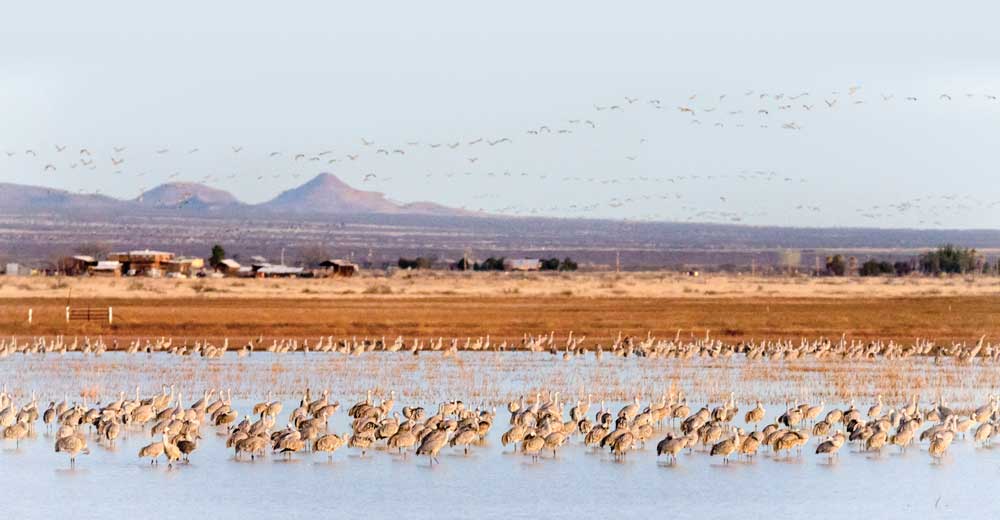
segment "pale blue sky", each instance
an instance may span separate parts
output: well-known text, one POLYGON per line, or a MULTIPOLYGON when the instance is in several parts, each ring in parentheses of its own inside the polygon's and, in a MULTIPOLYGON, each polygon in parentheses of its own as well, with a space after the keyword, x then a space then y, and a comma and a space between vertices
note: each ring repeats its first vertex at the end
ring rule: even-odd
POLYGON ((1000 38, 993 27, 1000 8, 984 1, 926 5, 900 1, 811 4, 799 2, 356 2, 175 2, 160 4, 63 1, 8 4, 0 25, 0 150, 0 180, 135 197, 141 190, 169 180, 202 181, 256 203, 326 170, 358 187, 382 191, 399 201, 427 200, 503 213, 816 226, 999 227, 1000 209, 995 139, 1000 116, 1000 38), (468 144, 481 137, 513 142, 468 144), (554 133, 528 134, 545 124, 554 133))

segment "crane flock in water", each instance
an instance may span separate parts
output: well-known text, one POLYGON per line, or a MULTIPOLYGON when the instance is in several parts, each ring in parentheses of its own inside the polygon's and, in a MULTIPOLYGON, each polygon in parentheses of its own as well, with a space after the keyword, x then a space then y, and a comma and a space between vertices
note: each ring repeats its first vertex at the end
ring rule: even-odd
MULTIPOLYGON (((750 463, 762 453, 776 459, 800 458, 807 448, 832 464, 844 446, 877 457, 886 449, 906 450, 926 443, 928 455, 939 463, 957 437, 985 446, 989 445, 1000 420, 997 395, 973 409, 959 411, 940 400, 922 406, 917 395, 889 407, 880 396, 865 411, 854 406, 827 409, 824 403, 785 403, 780 413, 767 422, 767 410, 759 400, 742 414, 734 393, 722 403, 693 409, 682 392, 666 393, 643 404, 639 397, 618 407, 594 403, 589 395, 565 403, 559 393, 538 394, 507 402, 500 448, 538 461, 545 457, 556 461, 565 446, 578 443, 590 454, 606 452, 616 462, 640 456, 655 443, 655 456, 671 464, 698 450, 729 464, 736 458, 750 463)), ((73 466, 78 456, 89 454, 91 444, 112 448, 123 435, 146 435, 152 440, 138 451, 137 458, 153 465, 165 462, 169 468, 189 460, 209 431, 223 437, 235 459, 289 458, 314 453, 332 459, 339 449, 354 449, 364 458, 373 451, 405 458, 411 453, 435 465, 443 448, 466 455, 473 449, 488 449, 490 434, 498 420, 496 407, 469 405, 456 398, 431 407, 405 406, 397 411, 395 391, 376 400, 371 392, 345 410, 350 430, 332 433, 329 423, 342 408, 325 390, 316 396, 308 387, 284 418, 285 427, 277 427, 285 406, 269 396, 241 415, 234 406, 231 391, 207 390, 188 406, 172 387, 143 397, 138 387, 130 399, 124 391, 112 402, 91 405, 62 398, 41 409, 35 394, 20 403, 5 389, 0 395, 0 428, 3 440, 19 444, 35 438, 40 420, 57 453, 65 453, 73 466)))
POLYGON ((373 352, 408 352, 416 356, 423 352, 454 356, 460 351, 501 352, 513 351, 546 352, 567 361, 590 355, 598 359, 606 355, 640 359, 723 359, 742 356, 751 361, 793 361, 801 359, 830 360, 895 360, 916 357, 931 357, 935 359, 952 359, 960 363, 983 362, 1000 363, 1000 345, 994 345, 983 336, 976 342, 952 342, 946 345, 919 338, 912 342, 848 340, 845 334, 838 339, 823 337, 812 340, 750 340, 731 342, 712 337, 709 330, 701 336, 683 335, 679 329, 673 338, 656 337, 650 332, 645 337, 620 334, 606 345, 598 342, 588 343, 586 336, 575 335, 572 331, 557 339, 556 333, 524 334, 520 341, 497 341, 488 336, 457 338, 406 338, 399 336, 391 340, 385 337, 341 338, 322 336, 315 340, 295 338, 272 338, 269 343, 261 336, 246 339, 235 348, 227 337, 217 344, 207 340, 178 340, 162 337, 122 341, 100 337, 37 336, 28 338, 0 338, 0 359, 13 355, 36 355, 77 353, 98 356, 110 351, 129 355, 162 353, 184 357, 217 359, 232 351, 238 357, 251 356, 255 351, 276 354, 305 353, 336 353, 352 356, 373 352))

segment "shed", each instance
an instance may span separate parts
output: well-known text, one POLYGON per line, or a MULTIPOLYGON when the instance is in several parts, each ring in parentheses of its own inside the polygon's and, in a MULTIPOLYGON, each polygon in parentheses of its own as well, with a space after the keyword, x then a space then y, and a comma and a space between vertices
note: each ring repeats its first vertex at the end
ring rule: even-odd
POLYGON ((117 261, 100 261, 88 268, 88 273, 92 276, 119 277, 122 273, 122 263, 117 261))
POLYGON ((85 255, 75 255, 62 258, 59 262, 58 270, 68 276, 79 276, 88 274, 90 268, 98 264, 97 260, 91 256, 85 255))
POLYGON ((355 275, 359 270, 359 266, 351 262, 341 259, 330 259, 324 261, 319 264, 319 274, 325 276, 340 276, 349 277, 355 275))
POLYGON ((240 264, 234 260, 230 259, 222 259, 215 267, 216 271, 230 276, 236 276, 239 272, 241 268, 240 264))
POLYGON ((304 269, 300 267, 293 267, 281 265, 270 265, 256 270, 257 275, 261 277, 284 277, 289 278, 302 276, 304 269))

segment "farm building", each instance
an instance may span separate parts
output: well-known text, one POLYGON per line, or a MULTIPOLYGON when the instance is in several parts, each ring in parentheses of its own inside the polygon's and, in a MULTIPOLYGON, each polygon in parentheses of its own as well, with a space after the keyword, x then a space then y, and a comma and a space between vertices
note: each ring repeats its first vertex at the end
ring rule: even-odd
POLYGON ((135 251, 112 253, 108 255, 108 260, 113 261, 121 262, 123 272, 131 276, 145 275, 146 276, 159 276, 163 274, 166 262, 170 261, 175 257, 174 253, 149 250, 137 250, 135 251))
POLYGON ((241 269, 241 265, 233 259, 224 259, 215 266, 216 271, 227 276, 236 276, 240 274, 241 269))
POLYGON ((122 273, 122 264, 117 261, 98 261, 93 265, 88 267, 88 272, 91 276, 114 277, 119 277, 122 273))
POLYGON ((338 276, 350 277, 357 273, 359 269, 358 265, 341 259, 330 259, 324 261, 319 264, 319 268, 316 273, 319 276, 327 277, 338 276))
POLYGON ((21 265, 17 263, 6 263, 5 274, 8 276, 24 276, 30 274, 30 270, 21 265))
POLYGON ((298 267, 293 267, 281 265, 269 265, 256 270, 256 276, 263 278, 295 278, 303 275, 305 269, 298 267))
POLYGON ((186 276, 192 276, 198 271, 204 268, 205 264, 204 259, 198 258, 174 258, 163 263, 165 273, 175 273, 186 276))
POLYGON ((541 269, 542 265, 540 259, 508 259, 504 261, 504 270, 511 271, 537 271, 541 269))
POLYGON ((59 262, 58 270, 68 276, 80 276, 88 274, 90 267, 97 266, 98 262, 93 256, 83 255, 76 255, 62 258, 59 262))

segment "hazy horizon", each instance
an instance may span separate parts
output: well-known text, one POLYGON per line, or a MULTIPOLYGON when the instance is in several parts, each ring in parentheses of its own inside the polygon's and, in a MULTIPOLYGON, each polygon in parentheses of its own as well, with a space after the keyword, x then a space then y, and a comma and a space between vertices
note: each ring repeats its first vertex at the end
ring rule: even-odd
POLYGON ((989 136, 1000 116, 1000 65, 990 50, 999 38, 987 24, 1000 7, 975 5, 923 7, 895 1, 874 5, 850 1, 818 14, 789 1, 760 6, 601 4, 586 2, 515 3, 502 6, 396 2, 362 5, 297 4, 274 9, 260 2, 176 3, 153 12, 140 5, 93 6, 71 3, 9 6, 2 35, 0 97, 8 123, 0 132, 0 180, 130 198, 167 181, 199 182, 224 190, 249 203, 264 201, 327 171, 356 188, 382 192, 397 202, 429 201, 455 207, 511 215, 829 227, 1000 229, 1000 188, 995 187, 989 136))

